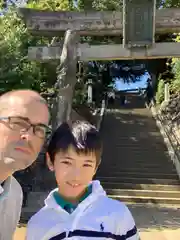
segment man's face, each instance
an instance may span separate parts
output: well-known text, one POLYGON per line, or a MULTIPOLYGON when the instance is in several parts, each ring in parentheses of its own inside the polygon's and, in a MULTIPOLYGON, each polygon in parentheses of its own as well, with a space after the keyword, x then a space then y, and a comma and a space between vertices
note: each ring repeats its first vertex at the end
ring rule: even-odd
POLYGON ((70 147, 66 153, 60 152, 55 155, 55 160, 53 166, 48 160, 48 163, 50 170, 54 170, 56 179, 59 189, 60 194, 65 198, 73 202, 74 201, 75 202, 80 198, 91 181, 96 171, 96 157, 94 153, 87 154, 77 154, 73 147, 70 147))
MULTIPOLYGON (((22 131, 12 130, 8 125, 8 120, 0 120, 0 167, 11 174, 18 170, 24 169, 32 164, 36 159, 39 153, 44 142, 44 139, 40 138, 33 133, 32 127, 27 131, 22 131)), ((46 105, 36 99, 32 101, 28 102, 21 98, 15 97, 11 97, 11 99, 6 106, 5 105, 1 112, 0 117, 12 117, 19 116, 24 118, 28 118, 32 124, 39 124, 39 123, 47 125, 48 124, 49 114, 46 105)))

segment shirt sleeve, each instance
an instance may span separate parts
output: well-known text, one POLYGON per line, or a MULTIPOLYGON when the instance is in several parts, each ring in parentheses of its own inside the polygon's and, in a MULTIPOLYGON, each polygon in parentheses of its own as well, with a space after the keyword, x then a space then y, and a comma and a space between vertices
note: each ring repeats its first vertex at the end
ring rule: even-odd
POLYGON ((2 194, 4 190, 0 184, 0 196, 2 194))
POLYGON ((14 199, 12 204, 11 207, 13 209, 15 209, 15 211, 10 214, 13 214, 14 221, 13 232, 14 233, 16 229, 18 222, 19 224, 21 213, 22 203, 23 199, 23 195, 22 190, 18 182, 16 181, 15 180, 13 187, 15 191, 15 192, 11 193, 13 194, 9 196, 10 198, 14 199), (14 195, 16 191, 16 198, 14 195))
POLYGON ((35 240, 36 237, 35 232, 34 225, 31 219, 28 223, 27 228, 26 234, 26 238, 24 239, 29 240, 35 240))
POLYGON ((1 215, 3 216, 2 225, 5 227, 5 225, 8 225, 8 232, 5 228, 5 232, 6 239, 12 239, 12 237, 15 231, 20 218, 21 211, 22 201, 23 196, 21 188, 19 184, 13 177, 9 177, 5 182, 3 186, 3 191, 0 197, 1 211, 1 215))
POLYGON ((117 231, 118 235, 120 235, 122 239, 127 240, 140 240, 139 232, 138 231, 133 217, 127 206, 125 206, 123 216, 120 215, 118 216, 119 220, 117 218, 117 231))
POLYGON ((40 225, 40 224, 37 220, 35 214, 29 221, 27 225, 26 236, 25 240, 35 240, 40 239, 38 240, 42 239, 43 233, 42 235, 43 230, 40 225))

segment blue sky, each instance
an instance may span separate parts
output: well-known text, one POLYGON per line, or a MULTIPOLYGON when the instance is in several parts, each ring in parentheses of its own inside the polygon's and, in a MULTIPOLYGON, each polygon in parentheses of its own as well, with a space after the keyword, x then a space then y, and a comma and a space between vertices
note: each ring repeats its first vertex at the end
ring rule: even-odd
POLYGON ((114 86, 116 90, 127 90, 139 88, 145 88, 147 83, 146 84, 147 79, 149 76, 149 74, 148 73, 144 74, 141 78, 141 80, 134 83, 129 83, 131 84, 125 83, 122 82, 124 81, 117 78, 115 81, 115 86, 114 86))

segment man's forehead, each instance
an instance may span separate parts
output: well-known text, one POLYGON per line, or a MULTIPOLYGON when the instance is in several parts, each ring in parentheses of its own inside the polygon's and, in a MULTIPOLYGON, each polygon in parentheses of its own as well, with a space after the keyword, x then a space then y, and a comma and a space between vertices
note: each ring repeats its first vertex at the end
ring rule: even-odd
POLYGON ((0 108, 1 115, 4 114, 10 116, 20 116, 29 118, 32 122, 37 122, 48 123, 49 118, 48 114, 49 115, 47 106, 43 100, 43 99, 35 97, 34 99, 34 97, 31 99, 24 99, 20 97, 16 96, 11 96, 6 103, 2 104, 0 108))
POLYGON ((10 105, 14 103, 14 102, 19 103, 29 104, 32 103, 32 104, 36 102, 37 102, 47 105, 47 103, 45 99, 40 96, 36 95, 38 96, 33 96, 29 95, 25 96, 24 94, 24 96, 20 95, 19 96, 14 94, 13 96, 13 94, 8 96, 2 97, 4 96, 0 97, 0 103, 3 104, 8 104, 10 105))
POLYGON ((44 99, 39 96, 29 96, 25 97, 16 95, 11 95, 13 96, 9 96, 7 99, 7 103, 8 101, 10 105, 12 103, 15 101, 18 103, 28 104, 32 104, 36 102, 37 103, 41 103, 46 105, 46 103, 45 99, 44 99))

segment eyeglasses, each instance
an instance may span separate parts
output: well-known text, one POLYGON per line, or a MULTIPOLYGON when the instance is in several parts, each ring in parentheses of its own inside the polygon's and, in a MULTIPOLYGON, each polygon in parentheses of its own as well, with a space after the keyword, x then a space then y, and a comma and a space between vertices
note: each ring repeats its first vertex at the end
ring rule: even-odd
POLYGON ((13 116, 11 117, 0 117, 0 120, 5 120, 4 123, 8 123, 7 124, 9 128, 15 131, 20 131, 18 132, 24 131, 28 131, 32 126, 33 130, 33 133, 38 137, 43 139, 52 132, 51 131, 51 130, 47 125, 43 124, 32 124, 28 118, 26 118, 18 116, 13 116))

